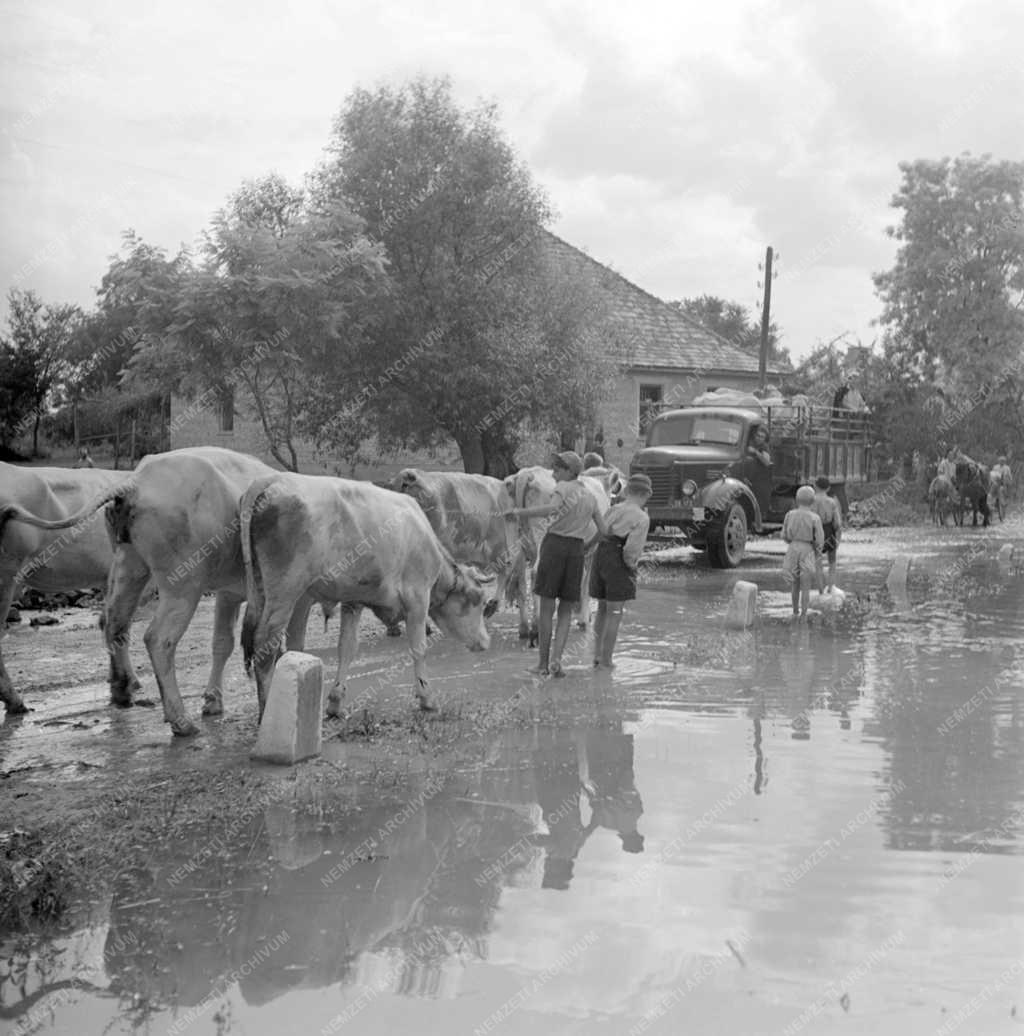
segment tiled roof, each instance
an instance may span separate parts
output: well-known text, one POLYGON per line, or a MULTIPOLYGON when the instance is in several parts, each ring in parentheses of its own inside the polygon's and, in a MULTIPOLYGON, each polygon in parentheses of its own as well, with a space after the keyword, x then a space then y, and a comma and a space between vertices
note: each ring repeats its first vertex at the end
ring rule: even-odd
MULTIPOLYGON (((609 305, 612 318, 622 329, 625 348, 613 358, 635 368, 701 369, 718 372, 758 373, 758 356, 718 335, 673 306, 652 295, 550 232, 543 231, 540 245, 559 267, 582 277, 597 289, 609 305)), ((768 373, 781 373, 783 369, 769 361, 768 373)))

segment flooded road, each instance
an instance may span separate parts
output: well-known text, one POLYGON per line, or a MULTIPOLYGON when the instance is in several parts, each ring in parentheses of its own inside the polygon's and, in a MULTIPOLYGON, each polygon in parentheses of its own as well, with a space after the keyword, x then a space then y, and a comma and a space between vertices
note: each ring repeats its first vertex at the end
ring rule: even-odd
MULTIPOLYGON (((472 747, 455 766, 421 766, 388 792, 364 776, 377 748, 353 737, 328 739, 319 766, 353 774, 344 795, 310 794, 295 807, 284 791, 215 827, 193 827, 146 866, 119 873, 69 936, 40 945, 21 940, 0 970, 0 1032, 587 1034, 995 1033, 1024 1031, 1024 577, 999 573, 992 550, 970 551, 979 529, 895 533, 850 534, 839 563, 847 607, 794 627, 779 570, 780 544, 760 543, 738 572, 710 572, 697 562, 651 569, 622 630, 616 671, 594 676, 585 634, 572 634, 567 679, 539 681, 524 672, 535 656, 516 639, 512 613, 497 615, 492 651, 473 656, 443 641, 433 646, 428 664, 455 738, 472 747), (721 618, 736 579, 758 582, 762 620, 753 632, 725 631, 721 618), (909 548, 914 558, 905 606, 883 589, 894 555, 909 548), (493 702, 490 722, 459 718, 468 699, 493 702)), ((39 786, 136 774, 153 764, 187 767, 227 758, 243 763, 253 738, 254 694, 237 672, 224 721, 208 721, 195 744, 173 744, 154 709, 112 714, 96 704, 93 688, 64 691, 31 718, 0 730, 2 769, 62 764, 25 778, 39 786)), ((409 717, 411 672, 400 665, 405 642, 378 638, 361 645, 349 700, 395 682, 378 707, 409 717)), ((198 713, 199 676, 185 701, 198 713)))

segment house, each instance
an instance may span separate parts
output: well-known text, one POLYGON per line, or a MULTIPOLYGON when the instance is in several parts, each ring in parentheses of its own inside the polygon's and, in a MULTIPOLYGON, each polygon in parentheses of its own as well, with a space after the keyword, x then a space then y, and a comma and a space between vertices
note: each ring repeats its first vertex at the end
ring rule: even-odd
MULTIPOLYGON (((606 354, 619 370, 594 425, 573 444, 580 452, 602 444, 606 460, 626 470, 634 453, 643 445, 644 434, 651 415, 662 405, 687 403, 703 391, 723 387, 751 390, 759 386, 758 355, 724 339, 674 307, 646 291, 550 232, 542 231, 537 243, 548 259, 591 285, 607 302, 609 319, 613 326, 606 354)), ((266 449, 266 441, 258 421, 240 411, 231 395, 218 396, 211 391, 205 401, 172 400, 170 423, 171 449, 195 445, 221 445, 256 455, 277 466, 266 449)), ((335 473, 335 467, 324 463, 310 443, 299 443, 299 470, 311 473, 335 473)), ((429 466, 449 468, 460 466, 456 455, 434 459, 429 466)), ((768 374, 774 382, 787 371, 769 364, 768 374)), ((396 470, 404 464, 401 458, 395 458, 396 470)))
MULTIPOLYGON (((576 447, 587 449, 603 438, 605 459, 626 471, 633 454, 641 447, 650 416, 666 404, 686 404, 703 392, 723 387, 752 390, 759 386, 759 356, 722 337, 553 234, 546 234, 544 245, 560 266, 587 280, 607 301, 612 322, 617 326, 619 340, 609 354, 619 368, 610 396, 602 407, 596 426, 576 447)), ((789 370, 769 364, 767 374, 774 383, 789 370)))

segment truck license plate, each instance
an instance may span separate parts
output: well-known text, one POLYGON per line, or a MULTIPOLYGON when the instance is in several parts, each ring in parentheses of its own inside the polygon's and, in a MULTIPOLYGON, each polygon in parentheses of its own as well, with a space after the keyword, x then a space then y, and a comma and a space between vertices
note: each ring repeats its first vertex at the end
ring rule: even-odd
POLYGON ((700 522, 704 521, 705 515, 705 509, 702 507, 693 507, 693 517, 694 521, 700 522))

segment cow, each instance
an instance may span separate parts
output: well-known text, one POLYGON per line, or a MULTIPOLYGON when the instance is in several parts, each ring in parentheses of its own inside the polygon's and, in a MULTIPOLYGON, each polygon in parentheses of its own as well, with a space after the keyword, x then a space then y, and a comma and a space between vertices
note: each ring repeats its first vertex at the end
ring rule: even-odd
POLYGON ((959 517, 958 524, 963 526, 965 518, 965 508, 970 507, 972 511, 972 526, 976 526, 979 510, 983 518, 983 527, 990 526, 990 511, 988 501, 989 475, 988 469, 983 465, 962 455, 956 461, 955 487, 959 495, 956 513, 959 517))
POLYGON ((247 671, 255 671, 261 716, 279 652, 280 634, 292 613, 317 602, 342 604, 336 680, 328 697, 327 716, 341 716, 345 674, 355 655, 358 626, 363 607, 369 606, 405 620, 415 677, 416 696, 422 710, 432 711, 423 664, 428 614, 443 631, 464 642, 472 650, 486 650, 491 642, 483 618, 487 592, 478 572, 456 563, 436 536, 420 506, 408 496, 353 480, 282 473, 255 480, 241 501, 241 538, 248 603, 241 640, 247 671))
POLYGON ((504 516, 513 506, 512 498, 501 480, 484 475, 455 472, 429 472, 407 467, 394 478, 393 489, 411 496, 421 507, 437 537, 457 562, 475 566, 496 575, 496 596, 485 608, 485 618, 489 618, 509 593, 516 555, 521 549, 517 542, 517 526, 514 518, 504 516))
MULTIPOLYGON (((528 600, 531 595, 534 570, 538 559, 540 543, 548 520, 519 518, 519 543, 523 549, 517 552, 515 581, 521 587, 519 635, 521 639, 529 638, 531 648, 536 640, 536 616, 539 606, 535 598, 533 604, 533 621, 528 621, 527 614, 528 600)), ((550 505, 556 481, 550 468, 532 465, 503 480, 516 509, 550 505)), ((582 581, 580 601, 575 610, 579 629, 585 629, 589 618, 589 576, 593 552, 587 555, 582 581)), ((585 473, 578 478, 601 504, 602 513, 606 513, 610 505, 609 491, 601 478, 585 473)))
MULTIPOLYGON (((72 526, 109 503, 106 519, 114 546, 104 613, 104 633, 111 658, 110 695, 113 704, 129 708, 140 685, 132 667, 129 650, 131 620, 146 582, 152 579, 159 593, 158 607, 144 637, 162 699, 165 719, 176 736, 192 736, 199 731, 184 709, 176 678, 174 654, 204 592, 216 592, 212 667, 204 695, 203 716, 222 714, 222 681, 225 664, 233 649, 235 620, 246 593, 239 532, 239 500, 253 481, 275 470, 255 458, 218 447, 197 447, 148 456, 125 481, 115 484, 62 522, 44 522, 22 513, 18 519, 49 530, 72 526)), ((288 647, 302 649, 308 608, 288 625, 288 647)))
MULTIPOLYGON (((112 550, 104 523, 98 516, 66 528, 64 532, 46 531, 12 519, 24 512, 48 521, 59 520, 78 512, 128 480, 131 473, 91 469, 68 469, 56 467, 20 467, 0 462, 0 640, 4 635, 6 615, 23 586, 49 593, 82 589, 97 589, 105 586, 112 559, 112 550)), ((0 652, 0 697, 9 715, 19 715, 29 711, 14 686, 6 670, 0 652)))
POLYGON ((946 475, 937 475, 932 479, 928 489, 928 500, 930 517, 934 523, 944 526, 947 515, 952 515, 954 519, 959 505, 958 493, 952 481, 946 475))

